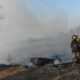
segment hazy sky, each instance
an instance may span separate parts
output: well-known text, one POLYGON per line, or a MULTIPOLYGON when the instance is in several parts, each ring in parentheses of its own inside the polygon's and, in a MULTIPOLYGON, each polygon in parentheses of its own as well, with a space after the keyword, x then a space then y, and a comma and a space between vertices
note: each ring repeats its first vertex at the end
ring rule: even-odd
POLYGON ((59 12, 63 12, 68 18, 68 21, 71 23, 69 27, 73 28, 71 27, 76 26, 76 23, 79 24, 77 26, 80 25, 79 23, 80 19, 80 0, 24 0, 25 3, 24 4, 30 8, 39 16, 43 17, 44 18, 48 18, 56 16, 54 15, 57 14, 58 10, 59 12), (75 25, 72 25, 73 24, 75 25))

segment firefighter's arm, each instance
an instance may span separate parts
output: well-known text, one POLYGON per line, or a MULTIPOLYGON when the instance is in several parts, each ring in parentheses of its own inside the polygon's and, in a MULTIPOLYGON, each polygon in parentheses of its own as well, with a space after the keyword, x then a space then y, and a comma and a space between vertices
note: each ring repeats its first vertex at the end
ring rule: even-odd
POLYGON ((77 49, 75 43, 74 45, 71 43, 72 52, 76 51, 77 49))

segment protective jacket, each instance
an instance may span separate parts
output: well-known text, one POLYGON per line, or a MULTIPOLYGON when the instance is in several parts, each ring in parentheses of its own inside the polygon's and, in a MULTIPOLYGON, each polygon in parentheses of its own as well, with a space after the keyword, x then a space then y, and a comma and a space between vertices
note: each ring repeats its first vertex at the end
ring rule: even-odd
POLYGON ((75 40, 74 39, 71 43, 72 52, 76 51, 74 52, 80 52, 80 42, 75 40))

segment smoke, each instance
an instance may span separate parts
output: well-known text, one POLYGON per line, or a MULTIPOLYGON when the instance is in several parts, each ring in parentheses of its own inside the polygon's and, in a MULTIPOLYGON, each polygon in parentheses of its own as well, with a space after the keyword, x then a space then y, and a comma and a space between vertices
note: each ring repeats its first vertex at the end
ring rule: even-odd
MULTIPOLYGON (((67 20, 66 16, 67 17, 64 12, 56 10, 57 11, 57 15, 51 19, 50 19, 46 21, 36 16, 35 12, 31 11, 31 9, 27 8, 22 4, 21 4, 19 0, 0 0, 0 1, 2 8, 1 7, 0 11, 3 16, 3 19, 0 20, 0 63, 6 63, 7 61, 6 61, 7 59, 9 56, 12 57, 12 62, 16 62, 23 61, 33 56, 33 55, 36 56, 43 56, 43 52, 46 51, 52 50, 52 54, 53 52, 52 47, 47 47, 43 48, 44 45, 41 46, 40 45, 44 43, 41 43, 30 44, 26 41, 30 38, 34 38, 35 39, 48 37, 52 37, 56 36, 61 32, 67 32, 68 28, 68 24, 67 20), (37 48, 36 45, 40 46, 40 47, 37 48), (26 48, 25 46, 26 44, 26 48), (35 48, 34 46, 35 44, 35 48), (41 52, 42 50, 42 54, 41 52), (24 42, 25 41, 27 42, 24 42)), ((10 60, 8 58, 8 61, 10 61, 11 61, 11 59, 10 57, 10 60)), ((47 55, 49 55, 48 53, 47 55)), ((54 12, 55 14, 55 11, 54 12)))

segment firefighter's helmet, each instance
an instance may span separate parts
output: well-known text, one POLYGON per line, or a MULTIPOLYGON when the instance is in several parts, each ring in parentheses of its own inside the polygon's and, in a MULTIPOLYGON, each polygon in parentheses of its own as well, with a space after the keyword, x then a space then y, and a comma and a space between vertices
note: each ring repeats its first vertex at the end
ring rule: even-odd
POLYGON ((72 40, 74 40, 78 38, 78 35, 73 35, 72 38, 72 40))

